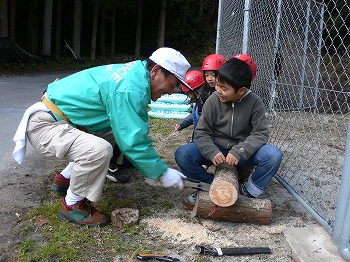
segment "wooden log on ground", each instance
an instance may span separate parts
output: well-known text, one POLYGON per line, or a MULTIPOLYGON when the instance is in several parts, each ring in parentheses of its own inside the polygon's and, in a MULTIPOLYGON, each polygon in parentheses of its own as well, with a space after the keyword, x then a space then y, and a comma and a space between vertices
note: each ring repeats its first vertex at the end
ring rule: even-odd
POLYGON ((137 224, 139 220, 139 212, 137 209, 127 208, 119 208, 121 209, 116 209, 111 212, 111 221, 112 225, 116 226, 116 227, 120 228, 137 224))
POLYGON ((236 167, 231 165, 222 164, 222 165, 217 166, 215 172, 213 181, 210 187, 209 195, 212 202, 217 205, 221 207, 227 207, 233 205, 236 201, 238 197, 239 192, 239 188, 238 175, 236 167))
POLYGON ((269 224, 272 219, 272 208, 271 201, 267 199, 261 199, 241 197, 237 199, 236 203, 234 205, 227 207, 220 207, 214 204, 210 199, 208 192, 203 191, 199 191, 197 195, 196 202, 195 206, 191 213, 192 217, 210 218, 211 219, 228 221, 235 222, 241 222, 261 224, 269 224))

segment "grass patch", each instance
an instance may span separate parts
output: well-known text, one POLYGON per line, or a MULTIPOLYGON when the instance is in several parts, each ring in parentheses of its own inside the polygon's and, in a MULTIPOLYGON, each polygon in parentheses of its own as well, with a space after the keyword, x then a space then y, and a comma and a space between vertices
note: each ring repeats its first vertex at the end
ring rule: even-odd
MULTIPOLYGON (((93 228, 81 227, 73 223, 63 221, 57 216, 59 209, 60 199, 53 199, 45 202, 26 215, 18 233, 23 238, 13 260, 20 261, 112 261, 114 257, 122 254, 128 257, 134 257, 136 253, 140 253, 143 250, 159 250, 159 244, 150 242, 148 238, 143 232, 146 224, 140 223, 136 225, 125 227, 121 229, 116 228, 111 225, 101 228, 93 228)), ((128 199, 121 200, 117 199, 112 200, 111 195, 102 199, 98 204, 108 210, 108 216, 112 209, 127 206, 127 202, 134 206, 137 204, 137 200, 132 201, 128 199)), ((172 208, 172 204, 165 201, 158 205, 164 209, 172 208)), ((155 213, 146 208, 147 212, 143 212, 142 216, 152 215, 155 213)))
POLYGON ((154 132, 154 134, 160 134, 166 137, 173 133, 174 132, 174 128, 176 123, 179 122, 179 119, 164 119, 150 118, 149 122, 150 124, 151 136, 154 132))

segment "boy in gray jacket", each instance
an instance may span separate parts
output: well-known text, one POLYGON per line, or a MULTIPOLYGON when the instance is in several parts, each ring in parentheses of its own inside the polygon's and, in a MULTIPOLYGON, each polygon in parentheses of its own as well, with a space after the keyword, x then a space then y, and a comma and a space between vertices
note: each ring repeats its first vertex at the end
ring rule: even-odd
MULTIPOLYGON (((266 190, 269 182, 278 170, 282 159, 282 152, 276 147, 267 143, 269 136, 268 124, 265 114, 264 104, 260 97, 251 91, 252 70, 249 64, 237 58, 232 58, 219 68, 215 92, 208 99, 203 107, 202 115, 195 130, 194 137, 194 142, 179 147, 175 153, 175 159, 183 174, 189 178, 212 184, 213 176, 202 165, 217 165, 224 164, 255 167, 254 171, 250 176, 247 181, 240 185, 240 194, 254 198, 260 198, 266 190)), ((187 198, 190 204, 195 205, 196 191, 187 198)))

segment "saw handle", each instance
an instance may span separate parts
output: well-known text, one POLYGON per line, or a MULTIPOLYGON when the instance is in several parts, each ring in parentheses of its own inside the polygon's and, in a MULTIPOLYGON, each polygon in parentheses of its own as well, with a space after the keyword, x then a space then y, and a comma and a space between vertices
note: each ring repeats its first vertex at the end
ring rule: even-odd
POLYGON ((194 248, 197 253, 202 254, 210 254, 214 256, 225 256, 223 255, 232 256, 246 255, 261 254, 270 254, 272 253, 270 248, 268 247, 253 247, 233 248, 210 248, 203 246, 198 246, 198 245, 194 248))

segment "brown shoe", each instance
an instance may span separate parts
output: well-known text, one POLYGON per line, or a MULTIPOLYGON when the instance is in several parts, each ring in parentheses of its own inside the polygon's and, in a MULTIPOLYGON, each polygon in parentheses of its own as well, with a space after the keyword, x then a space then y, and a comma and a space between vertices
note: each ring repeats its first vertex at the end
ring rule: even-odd
POLYGON ((65 177, 60 174, 56 174, 53 181, 51 188, 55 191, 61 193, 66 193, 70 183, 70 179, 65 178, 65 177))
POLYGON ((101 211, 97 209, 92 206, 90 201, 86 200, 79 201, 75 204, 71 206, 67 205, 63 197, 59 213, 59 217, 66 221, 73 222, 79 225, 83 226, 94 227, 98 226, 102 227, 109 224, 109 220, 101 211))

